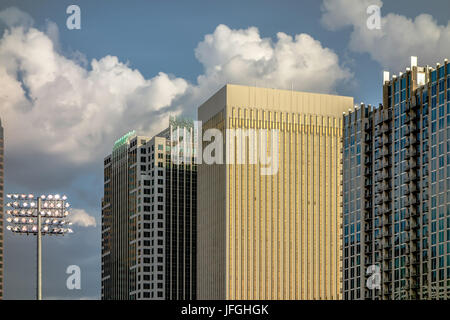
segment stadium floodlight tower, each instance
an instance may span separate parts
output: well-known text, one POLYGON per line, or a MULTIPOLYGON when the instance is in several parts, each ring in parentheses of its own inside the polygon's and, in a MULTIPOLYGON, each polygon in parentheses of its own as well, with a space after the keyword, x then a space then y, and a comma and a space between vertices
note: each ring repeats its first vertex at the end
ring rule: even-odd
POLYGON ((63 235, 74 232, 69 227, 72 223, 67 220, 69 213, 69 204, 66 196, 54 195, 43 195, 37 198, 32 194, 6 194, 10 202, 6 203, 6 212, 8 225, 6 229, 15 233, 26 235, 36 235, 37 239, 37 291, 36 295, 37 300, 42 300, 42 235, 63 235))

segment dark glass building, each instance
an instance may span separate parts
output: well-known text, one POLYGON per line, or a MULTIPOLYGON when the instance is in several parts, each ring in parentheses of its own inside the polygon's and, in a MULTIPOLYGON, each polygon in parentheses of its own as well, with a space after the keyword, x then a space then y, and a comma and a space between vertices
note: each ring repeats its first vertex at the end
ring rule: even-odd
POLYGON ((413 57, 409 68, 405 72, 391 78, 385 73, 383 88, 383 105, 377 108, 362 105, 344 116, 343 164, 343 299, 444 299, 450 297, 450 190, 450 155, 450 86, 448 61, 434 68, 417 66, 417 58, 413 57))
POLYGON ((143 137, 131 132, 116 142, 112 154, 104 159, 104 196, 102 200, 102 300, 139 300, 143 299, 190 300, 196 299, 197 187, 197 164, 183 162, 175 164, 171 161, 171 133, 174 128, 193 131, 192 122, 171 120, 169 128, 152 138, 143 137))

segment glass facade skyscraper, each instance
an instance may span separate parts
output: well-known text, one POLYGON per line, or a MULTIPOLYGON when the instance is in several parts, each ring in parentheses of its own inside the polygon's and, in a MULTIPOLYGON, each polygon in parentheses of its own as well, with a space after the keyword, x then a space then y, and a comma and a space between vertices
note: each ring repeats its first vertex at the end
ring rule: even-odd
POLYGON ((344 116, 343 161, 343 288, 344 299, 441 299, 450 297, 450 191, 450 145, 450 86, 448 61, 434 68, 417 66, 417 58, 412 57, 411 66, 406 72, 391 78, 385 73, 383 88, 383 105, 377 108, 362 105, 344 116))
POLYGON ((196 247, 197 169, 195 163, 184 163, 174 164, 171 160, 171 132, 176 128, 180 130, 194 130, 186 121, 182 122, 171 120, 169 128, 152 138, 143 137, 131 132, 116 142, 112 153, 104 159, 104 196, 102 200, 102 300, 139 300, 146 299, 171 300, 196 299, 196 247))

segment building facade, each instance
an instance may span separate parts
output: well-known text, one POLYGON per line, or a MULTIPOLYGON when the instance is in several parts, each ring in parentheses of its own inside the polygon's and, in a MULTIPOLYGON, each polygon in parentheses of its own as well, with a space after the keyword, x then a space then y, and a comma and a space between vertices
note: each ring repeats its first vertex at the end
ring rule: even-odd
POLYGON ((109 300, 163 299, 171 300, 196 298, 196 225, 197 199, 197 169, 194 163, 173 164, 171 160, 171 133, 173 129, 193 130, 184 123, 171 120, 169 128, 152 138, 137 136, 133 131, 115 142, 113 153, 104 159, 104 196, 102 200, 102 299, 109 300))
POLYGON ((4 226, 4 213, 3 209, 4 201, 4 133, 2 125, 0 119, 0 301, 3 297, 4 291, 4 236, 3 232, 4 226))
MULTIPOLYGON (((261 174, 263 163, 250 163, 200 164, 198 175, 198 275, 198 299, 341 299, 341 161, 342 113, 352 107, 354 98, 232 85, 226 85, 198 108, 198 118, 202 123, 204 133, 213 128, 221 131, 228 141, 232 129, 252 130, 256 132, 279 132, 275 142, 278 146, 278 171, 271 175, 261 174)), ((225 157, 239 153, 238 144, 224 143, 225 157)), ((249 151, 248 145, 243 149, 249 151)))
POLYGON ((450 73, 447 59, 442 65, 437 64, 435 68, 417 66, 417 57, 412 57, 411 66, 406 72, 391 78, 385 73, 383 87, 383 105, 377 108, 362 105, 344 116, 343 158, 344 162, 343 187, 343 234, 343 299, 444 299, 450 297, 450 192, 450 141, 450 73))

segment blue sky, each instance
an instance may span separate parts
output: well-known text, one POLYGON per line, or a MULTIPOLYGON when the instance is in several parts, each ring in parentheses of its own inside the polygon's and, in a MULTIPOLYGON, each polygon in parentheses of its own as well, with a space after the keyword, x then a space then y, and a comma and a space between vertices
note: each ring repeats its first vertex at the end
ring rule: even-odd
MULTIPOLYGON (((48 298, 98 298, 100 293, 100 201, 102 193, 102 160, 119 136, 132 129, 151 135, 161 129, 158 125, 169 113, 195 115, 196 107, 226 81, 281 87, 293 81, 297 89, 355 96, 355 104, 363 101, 372 105, 381 102, 381 82, 383 69, 397 74, 409 65, 409 55, 419 55, 419 64, 433 64, 450 55, 449 22, 450 2, 405 0, 385 1, 371 0, 236 1, 126 1, 65 1, 16 1, 2 0, 0 11, 14 6, 34 21, 32 26, 0 40, 0 63, 7 66, 5 74, 0 73, 0 81, 9 84, 10 92, 0 92, 0 113, 6 129, 6 191, 44 192, 67 192, 75 208, 96 219, 96 227, 77 226, 73 237, 45 242, 44 278, 47 284, 43 295, 48 298), (301 66, 284 77, 276 59, 268 59, 261 70, 257 61, 262 50, 271 58, 284 44, 291 50, 293 65, 311 65, 318 62, 301 50, 310 45, 317 53, 317 61, 328 61, 329 65, 313 78, 303 76, 312 71, 301 66), (366 17, 365 8, 371 4, 382 5, 383 26, 381 31, 367 31, 365 25, 366 17), (65 287, 65 269, 70 263, 82 266, 82 291, 68 291, 65 287), (25 123, 42 117, 23 110, 36 110, 40 107, 50 124, 39 129, 19 130, 14 117, 23 117, 25 123), (72 3, 81 7, 81 30, 67 30, 66 25, 66 9, 72 3), (242 74, 234 74, 229 52, 235 52, 238 61, 249 66, 242 74), (278 40, 278 31, 292 37, 301 34, 309 35, 302 40, 278 40), (230 42, 230 47, 220 48, 220 41, 209 44, 204 35, 230 42), (234 42, 243 40, 245 45, 255 40, 249 47, 233 48, 234 42), (40 41, 34 42, 25 35, 36 35, 40 41), (97 92, 85 83, 99 84, 97 92), (256 26, 258 36, 247 30, 256 26), (51 141, 61 142, 55 147, 49 147, 51 141), (279 71, 271 75, 266 72, 272 68, 279 71), (55 80, 51 72, 56 72, 61 77, 55 80), (53 101, 59 109, 50 109, 53 101), (258 83, 256 74, 265 80, 258 83), (95 117, 89 118, 93 112, 100 112, 95 117), (58 131, 63 124, 68 130, 58 131), (122 109, 122 101, 126 106, 126 113, 122 109)), ((6 299, 34 298, 34 241, 6 235, 6 299)), ((0 34, 12 32, 14 27, 0 20, 0 34)), ((28 19, 21 17, 19 25, 28 19)))
MULTIPOLYGON (((324 29, 320 22, 322 1, 313 0, 293 0, 277 2, 272 0, 224 1, 130 1, 126 7, 122 1, 47 1, 43 2, 4 0, 2 7, 16 6, 31 14, 38 26, 44 26, 46 20, 55 21, 60 28, 60 39, 63 50, 78 50, 86 55, 89 60, 111 54, 116 55, 122 61, 129 61, 131 66, 140 70, 143 75, 150 77, 160 71, 174 74, 192 81, 202 72, 202 66, 195 58, 193 50, 204 35, 213 31, 217 25, 222 23, 234 29, 257 26, 262 36, 274 38, 277 32, 282 31, 291 35, 306 33, 321 41, 323 45, 334 50, 345 62, 352 66, 358 85, 354 88, 342 88, 340 94, 355 96, 355 101, 379 104, 381 96, 381 83, 383 66, 375 62, 366 54, 353 53, 348 50, 349 29, 335 32, 324 29), (75 31, 64 28, 67 17, 64 10, 72 3, 78 4, 82 11, 82 30, 75 31)), ((383 1, 382 13, 393 12, 412 18, 423 13, 429 13, 441 24, 447 24, 450 4, 439 0, 431 0, 426 2, 415 0, 383 1)), ((402 71, 409 61, 392 72, 402 71)))

